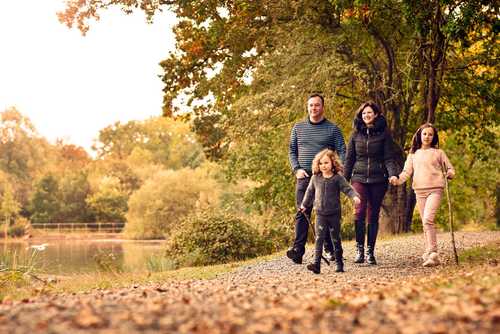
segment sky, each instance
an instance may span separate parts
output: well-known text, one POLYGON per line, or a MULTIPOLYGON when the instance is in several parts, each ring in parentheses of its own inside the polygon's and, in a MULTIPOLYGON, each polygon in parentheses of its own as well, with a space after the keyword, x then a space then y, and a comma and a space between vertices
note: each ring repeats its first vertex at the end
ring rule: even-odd
POLYGON ((0 112, 14 105, 23 115, 29 117, 40 134, 52 142, 61 137, 65 142, 82 146, 91 154, 90 148, 100 129, 119 121, 139 120, 161 115, 163 85, 159 76, 162 72, 159 62, 167 57, 169 52, 174 50, 175 42, 172 27, 175 23, 175 15, 167 12, 156 16, 153 24, 148 25, 142 12, 126 15, 117 9, 102 12, 100 21, 94 23, 85 37, 76 29, 69 29, 58 21, 56 13, 64 8, 64 0, 24 0, 20 1, 0 0, 0 112))

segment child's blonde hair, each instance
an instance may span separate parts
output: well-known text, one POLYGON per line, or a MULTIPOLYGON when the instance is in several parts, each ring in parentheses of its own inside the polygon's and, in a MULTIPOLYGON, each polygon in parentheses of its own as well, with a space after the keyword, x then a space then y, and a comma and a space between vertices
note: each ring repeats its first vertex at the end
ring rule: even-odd
POLYGON ((312 163, 312 168, 313 174, 320 174, 321 172, 319 167, 319 163, 321 159, 325 156, 329 157, 332 163, 333 170, 331 171, 335 174, 342 173, 343 171, 343 166, 340 161, 338 154, 334 151, 330 149, 325 149, 316 154, 316 155, 312 163))

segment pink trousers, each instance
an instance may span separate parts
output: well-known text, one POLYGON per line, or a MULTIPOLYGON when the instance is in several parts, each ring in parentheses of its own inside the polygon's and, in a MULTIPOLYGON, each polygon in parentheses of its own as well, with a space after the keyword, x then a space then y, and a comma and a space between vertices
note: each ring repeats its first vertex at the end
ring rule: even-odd
POLYGON ((422 219, 424 235, 426 244, 426 252, 437 252, 437 247, 436 228, 434 223, 436 214, 439 208, 439 207, 443 192, 443 188, 430 188, 432 189, 415 190, 417 204, 421 219, 422 219))

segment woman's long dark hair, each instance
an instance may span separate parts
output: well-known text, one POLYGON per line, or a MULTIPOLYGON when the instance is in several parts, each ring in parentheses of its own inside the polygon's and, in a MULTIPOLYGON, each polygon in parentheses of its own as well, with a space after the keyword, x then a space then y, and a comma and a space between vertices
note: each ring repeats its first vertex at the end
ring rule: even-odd
POLYGON ((357 109, 356 113, 356 117, 360 117, 361 119, 361 114, 363 110, 367 107, 371 107, 375 114, 375 115, 379 115, 381 114, 381 110, 379 106, 373 101, 370 100, 365 102, 357 109))
POLYGON ((425 124, 421 125, 414 135, 413 134, 411 149, 410 148, 410 153, 414 153, 419 149, 420 149, 422 145, 421 136, 422 131, 427 128, 432 128, 434 132, 433 138, 431 143, 431 147, 436 148, 440 147, 439 146, 439 141, 437 129, 430 123, 423 123, 425 124))
POLYGON ((370 131, 381 132, 385 131, 387 124, 382 114, 380 107, 373 101, 369 100, 361 104, 359 108, 356 110, 354 119, 353 124, 354 130, 358 132, 365 133, 367 127, 362 118, 362 113, 365 108, 369 107, 373 110, 376 117, 374 123, 375 128, 370 131))

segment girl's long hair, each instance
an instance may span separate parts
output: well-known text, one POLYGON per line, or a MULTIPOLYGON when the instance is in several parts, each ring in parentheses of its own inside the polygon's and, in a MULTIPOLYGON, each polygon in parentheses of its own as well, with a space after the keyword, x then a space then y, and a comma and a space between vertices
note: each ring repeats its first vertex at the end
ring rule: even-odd
POLYGON ((423 123, 425 124, 421 125, 414 135, 413 134, 411 149, 410 148, 410 153, 414 153, 419 149, 420 149, 422 145, 421 134, 424 129, 428 128, 432 128, 434 133, 433 138, 431 143, 431 147, 435 148, 439 148, 439 141, 437 129, 435 128, 433 124, 429 123, 423 123))
POLYGON ((312 166, 313 174, 320 174, 321 172, 319 167, 319 163, 321 159, 325 156, 329 157, 332 163, 333 171, 331 171, 335 174, 342 173, 344 170, 342 163, 340 161, 338 154, 334 151, 330 149, 325 149, 316 154, 316 155, 313 161, 312 166))

